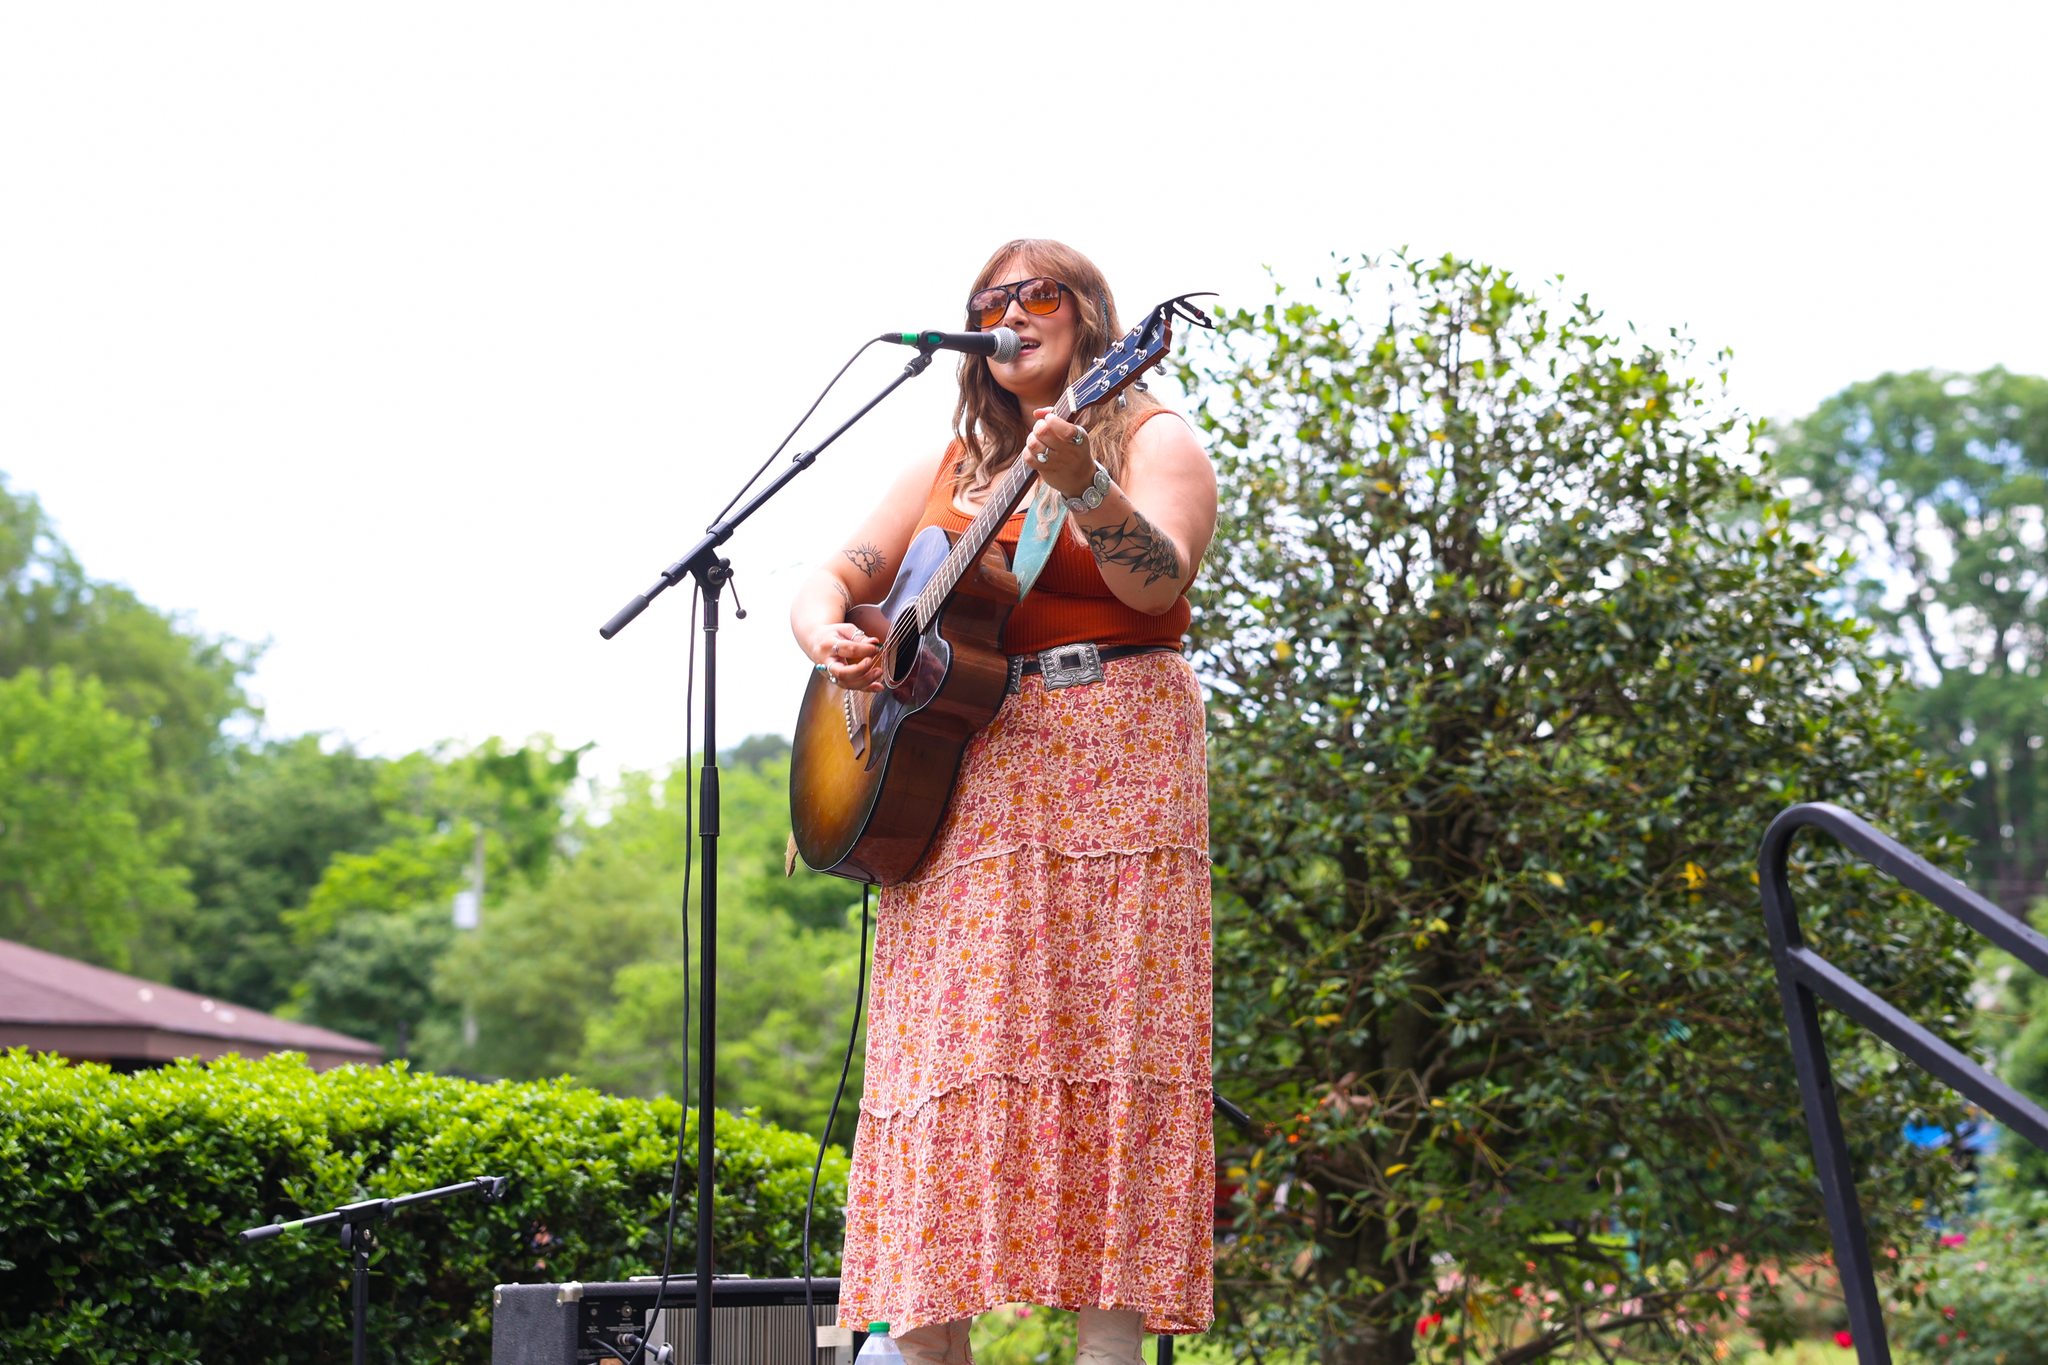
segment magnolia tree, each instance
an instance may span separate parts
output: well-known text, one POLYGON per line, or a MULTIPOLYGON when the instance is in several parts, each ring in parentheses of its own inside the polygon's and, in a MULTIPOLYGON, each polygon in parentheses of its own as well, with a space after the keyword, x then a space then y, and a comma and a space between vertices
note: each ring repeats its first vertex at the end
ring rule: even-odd
MULTIPOLYGON (((1707 1334, 1738 1305, 1770 1335, 1780 1286, 1827 1249, 1752 870, 1761 832, 1785 805, 1815 798, 1846 804, 1940 862, 1957 854, 1931 815, 1949 779, 1927 767, 1886 704, 1898 681, 1874 663, 1862 629, 1822 605, 1843 569, 1795 535, 1751 453, 1754 431, 1719 407, 1680 337, 1655 346, 1611 329, 1593 307, 1479 264, 1446 260, 1345 263, 1317 291, 1230 316, 1182 370, 1219 467, 1223 513, 1197 610, 1197 664, 1210 682, 1219 1089, 1250 1100, 1267 1136, 1224 1156, 1240 1192, 1219 1259, 1220 1322, 1251 1351, 1310 1345, 1326 1363, 1406 1362, 1422 1350, 1502 1363, 1586 1350, 1617 1358, 1711 1357, 1707 1334)), ((1958 931, 1823 845, 1801 844, 1794 887, 1820 946, 1859 977, 1933 1022, 1960 1020, 1971 963, 1958 931)), ((1948 1162, 1901 1141, 1903 1118, 1952 1116, 1940 1090, 1833 1020, 1833 1056, 1873 1236, 1907 1239, 1956 1187, 1948 1162)))

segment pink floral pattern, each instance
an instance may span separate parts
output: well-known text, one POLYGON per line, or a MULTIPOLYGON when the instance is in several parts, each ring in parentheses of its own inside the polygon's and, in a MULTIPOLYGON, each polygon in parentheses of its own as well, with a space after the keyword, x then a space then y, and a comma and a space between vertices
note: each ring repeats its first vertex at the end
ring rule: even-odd
POLYGON ((969 747, 947 819, 914 878, 883 892, 878 922, 864 1098, 848 1195, 839 1320, 852 1326, 885 1319, 899 1330, 966 1317, 1005 1302, 1138 1309, 1152 1332, 1202 1332, 1212 1321, 1213 1171, 1210 1098, 1210 896, 1202 698, 1190 668, 1174 653, 1110 661, 1104 683, 1048 691, 1032 676, 969 747))

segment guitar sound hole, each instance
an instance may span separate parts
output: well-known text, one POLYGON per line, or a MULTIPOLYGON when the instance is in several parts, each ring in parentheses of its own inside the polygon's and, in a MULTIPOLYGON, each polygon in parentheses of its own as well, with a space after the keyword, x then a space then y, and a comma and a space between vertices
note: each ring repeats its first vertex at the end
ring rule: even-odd
POLYGON ((919 651, 919 637, 913 633, 898 641, 888 655, 887 684, 892 688, 901 684, 910 674, 915 665, 919 651))

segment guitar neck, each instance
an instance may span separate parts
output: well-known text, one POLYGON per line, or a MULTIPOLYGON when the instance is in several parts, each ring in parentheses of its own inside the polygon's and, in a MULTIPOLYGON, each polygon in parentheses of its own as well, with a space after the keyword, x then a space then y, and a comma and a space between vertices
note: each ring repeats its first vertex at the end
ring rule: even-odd
MULTIPOLYGON (((1035 477, 1033 462, 1021 455, 994 483, 981 511, 959 536, 916 600, 918 630, 927 629, 970 566, 977 562, 1024 497, 1035 477)), ((1063 392, 1051 411, 1062 420, 1069 420, 1076 410, 1072 388, 1063 392)))

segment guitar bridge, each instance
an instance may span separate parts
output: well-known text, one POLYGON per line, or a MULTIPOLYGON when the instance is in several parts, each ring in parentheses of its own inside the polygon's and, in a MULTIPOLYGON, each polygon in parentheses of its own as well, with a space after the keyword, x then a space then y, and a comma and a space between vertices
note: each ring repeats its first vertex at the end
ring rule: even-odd
MULTIPOLYGON (((865 699, 867 694, 844 691, 842 695, 842 708, 849 742, 856 757, 864 756, 867 745, 867 728, 865 714, 856 715, 856 698, 865 699)), ((863 704, 859 709, 864 712, 866 708, 863 704)))

